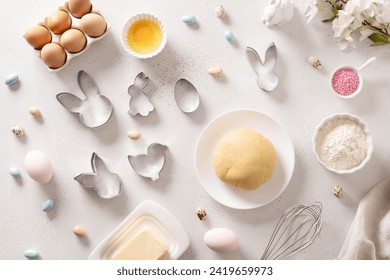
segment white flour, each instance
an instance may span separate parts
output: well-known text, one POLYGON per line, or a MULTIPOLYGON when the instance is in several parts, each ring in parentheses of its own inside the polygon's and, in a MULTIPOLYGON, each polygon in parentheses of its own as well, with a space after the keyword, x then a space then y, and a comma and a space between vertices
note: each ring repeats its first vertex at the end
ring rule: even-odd
POLYGON ((367 145, 365 132, 359 124, 349 119, 335 119, 326 123, 320 130, 316 140, 317 148, 317 152, 322 161, 328 166, 337 170, 346 170, 358 165, 363 161, 367 154, 368 145, 367 145))

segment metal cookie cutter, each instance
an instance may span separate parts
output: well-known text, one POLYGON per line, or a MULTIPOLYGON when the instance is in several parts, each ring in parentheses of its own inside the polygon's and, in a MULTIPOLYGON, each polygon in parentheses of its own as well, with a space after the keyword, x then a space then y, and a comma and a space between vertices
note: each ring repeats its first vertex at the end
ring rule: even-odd
POLYGON ((142 154, 134 156, 130 155, 128 157, 129 163, 136 173, 143 177, 149 178, 153 181, 157 180, 161 171, 164 166, 166 158, 165 156, 165 152, 168 148, 168 146, 157 143, 152 143, 148 148, 146 154, 142 154))
POLYGON ((86 98, 82 99, 70 93, 65 92, 55 95, 60 104, 72 113, 78 114, 83 125, 92 128, 96 128, 102 126, 108 122, 112 115, 114 107, 108 98, 100 94, 99 90, 95 82, 85 71, 82 70, 78 72, 77 81, 79 86, 86 98))
POLYGON ((129 86, 128 91, 129 96, 130 94, 129 109, 128 114, 133 117, 138 114, 142 116, 146 116, 155 109, 148 96, 143 90, 147 86, 149 82, 149 78, 142 72, 135 77, 134 84, 129 86))
POLYGON ((183 78, 177 81, 174 88, 174 95, 175 101, 178 107, 182 112, 187 113, 191 113, 195 111, 199 106, 200 100, 199 94, 197 90, 193 84, 187 80, 183 78))
POLYGON ((249 63, 251 67, 257 76, 257 84, 259 88, 269 92, 275 89, 278 84, 278 77, 274 71, 274 67, 276 63, 277 57, 277 50, 275 44, 272 42, 266 51, 264 57, 263 61, 256 50, 250 47, 246 47, 246 56, 249 63))
POLYGON ((118 196, 121 192, 121 186, 122 182, 120 177, 115 173, 110 172, 101 158, 95 153, 93 153, 91 159, 91 164, 93 172, 87 173, 83 173, 75 177, 74 179, 84 186, 93 188, 101 198, 109 199, 118 196))

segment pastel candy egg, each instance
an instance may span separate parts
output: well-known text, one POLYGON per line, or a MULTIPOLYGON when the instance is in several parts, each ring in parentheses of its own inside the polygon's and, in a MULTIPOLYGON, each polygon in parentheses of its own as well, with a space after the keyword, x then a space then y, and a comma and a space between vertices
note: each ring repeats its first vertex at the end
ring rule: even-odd
POLYGON ((51 180, 52 176, 52 166, 48 158, 44 153, 40 151, 34 150, 35 151, 30 151, 25 157, 24 162, 25 168, 30 177, 37 182, 41 184, 43 184, 47 183, 51 180))
POLYGON ((53 208, 54 204, 54 200, 53 199, 49 199, 47 200, 43 203, 41 209, 43 210, 41 211, 47 212, 53 208))
POLYGON ((233 32, 229 30, 224 33, 225 39, 229 42, 233 42, 237 39, 236 38, 233 32))
POLYGON ((79 226, 75 226, 73 229, 73 232, 76 236, 81 237, 85 237, 86 235, 86 231, 83 227, 79 226))
POLYGON ((237 235, 231 230, 226 228, 220 227, 215 228, 211 229, 205 233, 204 238, 204 243, 212 250, 218 252, 225 253, 234 251, 238 248, 239 244, 239 240, 237 235))
POLYGON ((12 74, 8 76, 7 76, 4 81, 5 84, 9 86, 10 86, 16 83, 17 81, 18 83, 19 77, 17 74, 12 74))
POLYGON ((21 174, 19 169, 15 167, 10 167, 9 172, 11 176, 15 177, 19 177, 21 174))
POLYGON ((29 249, 31 250, 27 250, 24 252, 24 256, 29 259, 37 259, 39 256, 39 252, 35 250, 29 249))
POLYGON ((183 16, 182 21, 187 24, 190 25, 194 24, 195 22, 196 24, 196 17, 191 15, 185 15, 187 16, 183 16))

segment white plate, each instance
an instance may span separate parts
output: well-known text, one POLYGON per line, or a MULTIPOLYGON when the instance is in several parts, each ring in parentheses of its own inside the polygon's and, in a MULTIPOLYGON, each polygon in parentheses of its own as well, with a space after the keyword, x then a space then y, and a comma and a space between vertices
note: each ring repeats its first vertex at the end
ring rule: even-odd
POLYGON ((179 258, 187 249, 190 243, 188 235, 182 226, 172 214, 165 208, 154 201, 146 200, 138 206, 122 221, 120 225, 101 242, 93 251, 89 256, 88 259, 93 260, 111 259, 112 256, 120 246, 144 229, 147 228, 151 229, 168 247, 169 258, 173 260, 179 258))
POLYGON ((228 207, 238 209, 251 209, 263 206, 269 203, 275 199, 284 191, 288 184, 293 173, 295 162, 295 154, 293 145, 291 140, 285 129, 277 122, 269 116, 261 112, 244 109, 228 112, 218 117, 207 125, 200 137, 198 141, 195 153, 195 163, 198 177, 201 183, 210 196, 222 204, 228 207), (221 137, 231 130, 237 128, 244 128, 242 127, 255 129, 269 139, 274 145, 277 155, 277 161, 275 170, 271 179, 256 190, 250 191, 235 189, 222 182, 216 175, 213 167, 212 156, 217 143, 221 137))

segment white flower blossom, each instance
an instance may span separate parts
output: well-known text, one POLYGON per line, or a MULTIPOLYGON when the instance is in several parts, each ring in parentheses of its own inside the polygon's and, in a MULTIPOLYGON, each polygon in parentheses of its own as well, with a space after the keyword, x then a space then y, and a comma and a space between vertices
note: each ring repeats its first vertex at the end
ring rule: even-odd
POLYGON ((359 31, 361 36, 360 36, 359 40, 360 42, 369 37, 373 32, 373 30, 366 28, 364 29, 362 29, 359 31))
POLYGON ((297 0, 299 10, 303 13, 305 18, 307 19, 307 23, 309 23, 314 17, 318 12, 318 8, 317 4, 318 0, 297 0))
POLYGON ((381 24, 390 23, 390 1, 386 1, 381 7, 383 9, 378 9, 376 12, 376 17, 377 22, 381 24))
POLYGON ((293 2, 295 7, 302 12, 308 23, 314 18, 319 11, 328 10, 332 9, 335 17, 332 20, 332 26, 334 34, 334 38, 341 50, 351 47, 355 47, 355 42, 353 38, 359 36, 359 42, 369 38, 375 43, 383 44, 390 43, 390 0, 347 0, 343 1, 331 0, 289 0, 293 2), (379 33, 383 38, 378 39, 378 35, 370 37, 373 33, 379 33))

